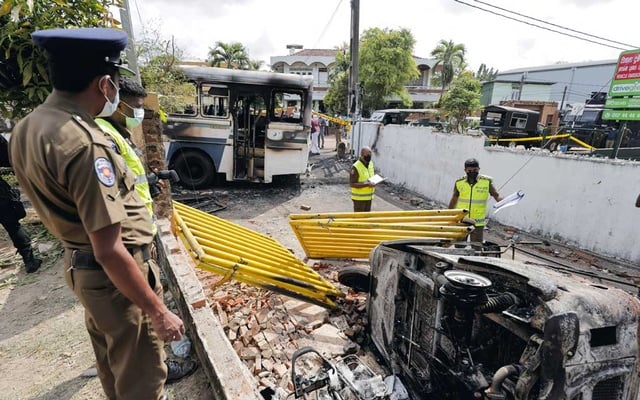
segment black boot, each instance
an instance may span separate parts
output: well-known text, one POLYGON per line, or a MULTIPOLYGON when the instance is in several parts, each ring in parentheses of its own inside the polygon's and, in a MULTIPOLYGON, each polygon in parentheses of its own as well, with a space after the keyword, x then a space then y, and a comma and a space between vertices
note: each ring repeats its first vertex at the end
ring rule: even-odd
POLYGON ((170 384, 178 381, 190 375, 197 369, 198 365, 196 361, 194 360, 177 361, 175 360, 166 359, 165 363, 167 366, 167 377, 165 383, 170 384))
POLYGON ((26 273, 31 273, 35 272, 40 268, 42 261, 34 256, 32 249, 28 248, 29 249, 18 250, 23 259, 25 267, 26 273))

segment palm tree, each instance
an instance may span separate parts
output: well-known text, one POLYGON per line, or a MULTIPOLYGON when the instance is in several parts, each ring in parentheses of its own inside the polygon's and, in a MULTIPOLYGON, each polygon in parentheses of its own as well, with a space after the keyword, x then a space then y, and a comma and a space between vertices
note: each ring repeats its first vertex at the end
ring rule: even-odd
POLYGON ((244 69, 253 70, 260 70, 260 68, 264 65, 264 61, 260 60, 248 60, 248 61, 244 67, 244 69))
POLYGON ((220 41, 217 41, 215 47, 209 51, 211 66, 218 67, 225 67, 229 69, 243 69, 249 62, 248 52, 244 45, 238 42, 228 43, 224 43, 220 41))
POLYGON ((465 58, 466 49, 464 44, 456 44, 451 40, 447 41, 441 39, 439 43, 431 53, 431 56, 435 57, 437 61, 434 66, 434 70, 439 64, 441 67, 441 80, 442 88, 441 97, 445 89, 452 82, 456 73, 463 69, 466 63, 465 58))

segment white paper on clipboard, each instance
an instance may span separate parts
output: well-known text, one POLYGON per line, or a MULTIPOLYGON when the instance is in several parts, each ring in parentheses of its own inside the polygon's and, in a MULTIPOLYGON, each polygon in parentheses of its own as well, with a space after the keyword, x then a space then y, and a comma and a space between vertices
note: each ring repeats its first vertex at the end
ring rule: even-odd
POLYGON ((375 175, 369 178, 368 181, 375 184, 378 184, 383 181, 387 179, 377 174, 375 174, 375 175))

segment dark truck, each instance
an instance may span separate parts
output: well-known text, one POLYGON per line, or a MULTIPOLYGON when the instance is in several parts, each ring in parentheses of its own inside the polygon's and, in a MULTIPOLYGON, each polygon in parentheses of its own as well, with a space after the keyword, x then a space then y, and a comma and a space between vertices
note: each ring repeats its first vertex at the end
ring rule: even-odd
POLYGON ((513 147, 519 144, 529 147, 540 144, 540 140, 534 139, 541 136, 542 132, 542 128, 539 122, 539 113, 531 110, 497 105, 491 105, 485 107, 481 113, 479 129, 488 137, 490 142, 513 147))
MULTIPOLYGON (((622 123, 619 121, 602 120, 602 116, 605 109, 603 104, 587 104, 583 107, 579 107, 576 112, 568 112, 563 115, 556 135, 563 135, 568 134, 584 143, 597 149, 608 148, 607 139, 613 130, 618 135, 622 127, 622 123)), ((624 134, 621 140, 620 147, 628 148, 631 147, 640 147, 640 122, 636 121, 628 121, 625 125, 624 134)), ((552 151, 556 150, 559 144, 566 144, 569 146, 577 146, 577 142, 566 139, 551 139, 547 147, 552 151)))

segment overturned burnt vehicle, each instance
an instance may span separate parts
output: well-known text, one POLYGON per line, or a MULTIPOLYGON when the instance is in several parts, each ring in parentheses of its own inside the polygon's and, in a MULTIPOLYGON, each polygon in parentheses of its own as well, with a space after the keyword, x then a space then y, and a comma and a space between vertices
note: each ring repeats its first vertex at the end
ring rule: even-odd
POLYGON ((368 312, 372 342, 393 374, 400 377, 414 399, 477 399, 636 400, 640 381, 639 350, 638 340, 640 300, 625 291, 596 284, 577 275, 520 262, 476 255, 470 250, 435 247, 427 241, 384 242, 372 251, 368 312))

